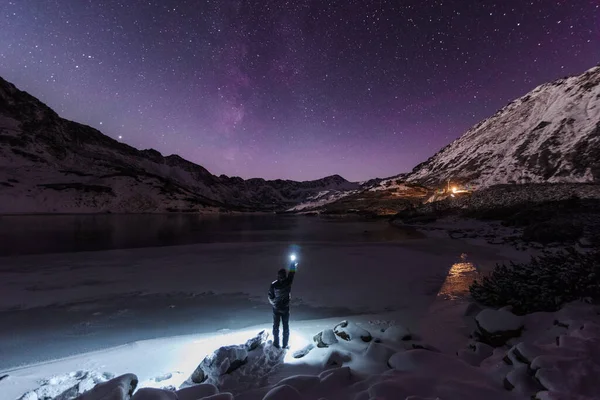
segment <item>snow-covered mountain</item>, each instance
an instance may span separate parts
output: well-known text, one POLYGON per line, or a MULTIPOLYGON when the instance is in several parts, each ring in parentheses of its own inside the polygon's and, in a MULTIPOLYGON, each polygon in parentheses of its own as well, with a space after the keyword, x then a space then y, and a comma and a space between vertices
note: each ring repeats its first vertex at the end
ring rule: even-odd
POLYGON ((579 76, 561 79, 539 86, 526 95, 512 102, 492 116, 473 127, 461 137, 415 168, 406 180, 431 185, 438 185, 448 180, 472 184, 479 187, 485 187, 497 184, 515 183, 600 182, 600 65, 579 76))
POLYGON ((287 209, 325 191, 352 191, 361 185, 349 182, 337 175, 313 181, 299 182, 286 180, 242 179, 237 177, 215 176, 204 168, 175 155, 164 157, 156 150, 139 150, 115 140, 88 126, 60 118, 54 111, 34 97, 17 89, 14 85, 0 78, 0 213, 79 212, 154 212, 177 211, 216 212, 220 210, 280 210, 287 209))

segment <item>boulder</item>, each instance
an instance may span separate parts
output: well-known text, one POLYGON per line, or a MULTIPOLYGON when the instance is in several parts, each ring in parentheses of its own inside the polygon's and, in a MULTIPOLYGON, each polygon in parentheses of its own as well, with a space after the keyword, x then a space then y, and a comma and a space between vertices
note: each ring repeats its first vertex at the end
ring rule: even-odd
POLYGON ((475 334, 481 341, 494 347, 499 347, 503 345, 509 340, 520 336, 524 327, 524 321, 523 317, 517 316, 506 310, 498 310, 486 309, 477 314, 475 319, 478 330, 475 334))
POLYGON ((359 339, 365 342, 371 342, 372 338, 371 334, 366 330, 362 328, 351 322, 345 320, 335 326, 333 330, 336 336, 345 341, 357 340, 359 339))

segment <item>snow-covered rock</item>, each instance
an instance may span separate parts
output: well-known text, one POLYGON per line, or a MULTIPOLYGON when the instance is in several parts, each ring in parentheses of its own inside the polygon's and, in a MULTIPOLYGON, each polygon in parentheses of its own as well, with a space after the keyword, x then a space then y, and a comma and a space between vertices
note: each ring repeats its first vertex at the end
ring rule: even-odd
POLYGON ((400 325, 392 325, 385 330, 382 335, 382 339, 385 341, 397 342, 410 340, 413 337, 408 329, 400 325))
POLYGON ((178 400, 196 400, 218 394, 218 388, 212 384, 199 384, 197 385, 177 390, 176 392, 178 400))
POLYGON ((336 336, 345 341, 357 340, 359 339, 365 342, 368 342, 372 340, 371 334, 366 330, 360 327, 354 323, 347 321, 343 321, 335 326, 333 330, 336 336))
POLYGON ((555 182, 598 182, 600 178, 600 161, 597 156, 600 152, 600 67, 594 67, 581 75, 557 80, 540 86, 500 110, 493 116, 479 123, 425 162, 418 165, 407 177, 407 181, 439 185, 449 181, 474 185, 477 189, 499 184, 555 182))
POLYGON ((300 393, 293 387, 289 385, 285 384, 277 386, 269 391, 263 400, 302 400, 300 393))
POLYGON ((30 399, 35 400, 39 399, 41 400, 59 398, 63 400, 73 399, 95 387, 97 384, 105 382, 114 377, 114 375, 105 373, 103 374, 92 371, 78 371, 63 375, 57 375, 47 379, 43 379, 39 388, 25 394, 22 398, 24 400, 30 399))
POLYGON ((219 376, 233 372, 247 361, 248 355, 248 351, 245 345, 222 346, 212 354, 204 358, 203 360, 192 374, 190 378, 193 383, 201 383, 205 381, 211 376, 219 376))
POLYGON ((520 336, 524 326, 524 318, 517 316, 506 310, 498 310, 486 309, 477 314, 475 319, 478 329, 478 334, 482 341, 488 344, 496 347, 502 345, 512 338, 520 336))
POLYGON ((386 365, 391 356, 397 351, 383 344, 374 342, 370 342, 365 353, 365 358, 373 362, 378 363, 382 365, 386 365))
POLYGON ((320 378, 316 376, 310 375, 298 375, 283 379, 276 385, 286 385, 292 387, 300 393, 304 392, 311 389, 316 386, 320 383, 320 378))
POLYGON ((317 346, 317 347, 321 348, 328 347, 338 342, 336 335, 332 329, 327 329, 316 334, 313 339, 317 346))
POLYGON ((138 383, 138 379, 136 375, 132 374, 125 374, 103 383, 100 383, 90 390, 77 397, 77 400, 129 400, 136 388, 138 383))
POLYGON ((178 396, 175 392, 161 389, 149 388, 142 388, 137 390, 133 396, 132 396, 131 400, 179 400, 178 396))
POLYGON ((199 400, 233 400, 234 398, 233 394, 228 392, 224 392, 222 393, 216 394, 198 399, 199 400))

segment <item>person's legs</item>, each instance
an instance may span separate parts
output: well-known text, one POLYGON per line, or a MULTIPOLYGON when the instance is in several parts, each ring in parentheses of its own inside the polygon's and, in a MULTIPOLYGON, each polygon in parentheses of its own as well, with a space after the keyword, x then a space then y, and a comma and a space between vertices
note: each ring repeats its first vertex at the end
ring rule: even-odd
POLYGON ((282 313, 281 317, 283 325, 283 339, 282 343, 284 348, 288 346, 289 342, 289 318, 290 314, 288 309, 286 311, 282 313))
MULTIPOLYGON (((273 343, 275 347, 279 347, 279 327, 281 318, 281 314, 275 309, 273 309, 273 343)), ((285 327, 284 329, 284 336, 285 334, 285 327)))

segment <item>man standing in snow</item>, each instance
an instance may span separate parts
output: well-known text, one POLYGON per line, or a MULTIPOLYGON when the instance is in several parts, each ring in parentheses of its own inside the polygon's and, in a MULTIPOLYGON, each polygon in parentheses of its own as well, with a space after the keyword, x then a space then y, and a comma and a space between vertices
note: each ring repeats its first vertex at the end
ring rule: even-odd
POLYGON ((282 343, 284 348, 288 348, 289 336, 289 317, 290 313, 289 309, 291 286, 293 282, 297 266, 296 257, 292 255, 289 270, 281 269, 278 272, 278 279, 271 284, 268 294, 269 301, 273 308, 273 345, 279 349, 279 331, 280 321, 283 325, 283 334, 282 343))

